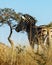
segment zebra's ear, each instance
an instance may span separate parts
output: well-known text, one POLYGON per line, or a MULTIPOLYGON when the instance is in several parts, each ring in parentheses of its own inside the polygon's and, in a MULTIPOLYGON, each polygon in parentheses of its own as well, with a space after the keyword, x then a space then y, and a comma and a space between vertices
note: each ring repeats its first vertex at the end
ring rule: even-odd
POLYGON ((27 20, 26 19, 23 15, 22 18, 23 20, 27 20))

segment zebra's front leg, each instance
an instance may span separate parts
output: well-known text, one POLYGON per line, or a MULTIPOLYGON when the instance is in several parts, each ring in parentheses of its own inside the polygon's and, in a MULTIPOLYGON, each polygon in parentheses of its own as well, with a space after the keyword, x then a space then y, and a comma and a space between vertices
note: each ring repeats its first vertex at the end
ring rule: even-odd
POLYGON ((39 53, 39 43, 37 38, 36 37, 35 43, 36 49, 36 53, 39 53))

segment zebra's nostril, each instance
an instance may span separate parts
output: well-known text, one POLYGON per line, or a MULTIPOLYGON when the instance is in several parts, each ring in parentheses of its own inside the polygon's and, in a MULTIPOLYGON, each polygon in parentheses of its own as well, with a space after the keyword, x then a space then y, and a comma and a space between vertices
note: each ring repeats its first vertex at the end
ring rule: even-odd
POLYGON ((19 32, 18 29, 15 29, 15 31, 19 32))
POLYGON ((16 32, 20 32, 20 28, 19 30, 16 26, 15 30, 16 32))

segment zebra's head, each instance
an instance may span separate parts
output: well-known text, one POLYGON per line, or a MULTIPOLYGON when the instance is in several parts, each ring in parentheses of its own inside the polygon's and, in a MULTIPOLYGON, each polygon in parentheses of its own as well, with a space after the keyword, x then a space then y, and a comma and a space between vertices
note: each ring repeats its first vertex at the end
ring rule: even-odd
POLYGON ((26 30, 24 31, 28 32, 30 31, 30 27, 33 26, 35 26, 36 20, 31 16, 27 14, 25 14, 21 16, 21 20, 20 20, 18 25, 17 26, 15 30, 18 32, 21 32, 19 31, 26 30))

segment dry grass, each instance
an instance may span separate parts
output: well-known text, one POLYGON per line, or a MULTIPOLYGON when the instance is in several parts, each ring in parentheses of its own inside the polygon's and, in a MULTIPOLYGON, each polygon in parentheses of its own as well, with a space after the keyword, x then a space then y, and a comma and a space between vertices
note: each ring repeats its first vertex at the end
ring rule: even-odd
POLYGON ((25 46, 24 47, 18 46, 15 48, 14 49, 7 46, 1 43, 0 44, 0 65, 52 65, 52 56, 51 51, 52 53, 52 48, 49 48, 49 52, 47 53, 42 54, 34 53, 34 52, 31 48, 27 48, 27 50, 25 46))

